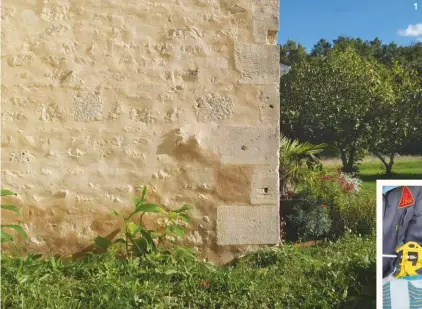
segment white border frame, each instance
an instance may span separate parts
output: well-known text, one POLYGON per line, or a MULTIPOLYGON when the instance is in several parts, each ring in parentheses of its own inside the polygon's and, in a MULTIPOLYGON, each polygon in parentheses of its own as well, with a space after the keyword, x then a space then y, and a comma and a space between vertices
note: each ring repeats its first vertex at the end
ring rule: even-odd
POLYGON ((376 183, 377 190, 376 191, 377 202, 376 221, 377 235, 376 239, 377 243, 377 262, 376 281, 377 309, 382 309, 382 302, 383 298, 382 291, 382 236, 383 232, 382 223, 383 218, 382 217, 382 186, 422 186, 422 180, 377 180, 376 183))

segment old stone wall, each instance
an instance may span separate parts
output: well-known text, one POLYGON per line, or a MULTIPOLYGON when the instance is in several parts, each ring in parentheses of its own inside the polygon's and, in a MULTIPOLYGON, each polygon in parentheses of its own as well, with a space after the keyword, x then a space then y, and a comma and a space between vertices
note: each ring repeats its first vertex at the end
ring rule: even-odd
POLYGON ((3 212, 2 221, 22 223, 30 236, 25 246, 31 250, 69 254, 91 243, 96 236, 109 234, 120 222, 109 212, 114 209, 125 212, 131 209, 131 196, 138 194, 142 185, 148 185, 148 199, 171 209, 186 203, 192 204, 193 229, 188 241, 200 249, 202 256, 223 263, 250 244, 274 244, 279 241, 278 188, 279 104, 279 49, 275 42, 278 25, 278 0, 168 0, 150 1, 128 0, 2 0, 2 56, 1 90, 2 108, 2 187, 16 191, 19 195, 6 201, 22 208, 22 218, 3 212))

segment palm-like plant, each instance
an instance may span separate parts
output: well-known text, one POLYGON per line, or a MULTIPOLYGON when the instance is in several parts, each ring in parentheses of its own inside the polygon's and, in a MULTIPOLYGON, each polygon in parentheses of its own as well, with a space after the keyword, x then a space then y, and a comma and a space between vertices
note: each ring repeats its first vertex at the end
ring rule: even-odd
POLYGON ((301 143, 297 140, 292 140, 282 136, 280 140, 280 164, 279 168, 280 178, 280 190, 281 196, 285 196, 289 190, 294 190, 299 185, 312 185, 314 178, 314 169, 316 166, 320 166, 320 161, 316 154, 321 153, 327 145, 323 143, 316 145, 307 142, 301 143))

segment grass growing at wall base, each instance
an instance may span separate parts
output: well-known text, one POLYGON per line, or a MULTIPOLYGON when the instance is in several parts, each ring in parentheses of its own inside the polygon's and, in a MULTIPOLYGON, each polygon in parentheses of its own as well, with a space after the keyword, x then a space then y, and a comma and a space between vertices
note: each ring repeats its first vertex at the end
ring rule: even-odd
POLYGON ((83 261, 64 263, 54 259, 15 258, 2 255, 1 275, 2 308, 14 309, 65 308, 105 308, 109 309, 118 308, 202 308, 206 309, 219 308, 291 308, 342 308, 375 308, 375 237, 362 238, 355 236, 347 236, 333 244, 326 244, 305 248, 299 248, 292 245, 286 245, 279 248, 261 250, 247 255, 226 266, 220 266, 188 260, 167 260, 152 256, 127 262, 107 256, 91 257, 83 261))

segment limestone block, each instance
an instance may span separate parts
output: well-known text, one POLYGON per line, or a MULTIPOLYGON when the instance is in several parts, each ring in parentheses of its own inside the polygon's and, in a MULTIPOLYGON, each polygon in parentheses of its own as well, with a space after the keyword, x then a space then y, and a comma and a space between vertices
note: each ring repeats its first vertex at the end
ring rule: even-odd
POLYGON ((71 103, 72 105, 73 117, 75 121, 82 122, 99 121, 103 120, 103 103, 98 93, 94 92, 89 92, 88 91, 84 92, 72 93, 70 96, 71 103))
POLYGON ((235 1, 231 0, 221 0, 220 3, 222 10, 226 10, 232 14, 240 15, 241 14, 246 14, 252 11, 252 1, 244 0, 239 0, 235 1))
POLYGON ((254 170, 252 175, 251 192, 251 204, 259 205, 268 204, 273 205, 278 203, 279 199, 279 181, 278 166, 257 166, 254 170))
POLYGON ((236 41, 235 50, 235 62, 236 68, 242 75, 242 76, 238 83, 247 84, 279 84, 280 72, 279 66, 280 60, 280 50, 278 45, 267 45, 269 46, 237 42, 236 41))
POLYGON ((226 58, 222 57, 205 58, 199 57, 194 57, 193 59, 189 58, 188 60, 180 61, 180 63, 187 67, 211 68, 218 69, 225 69, 229 68, 229 62, 226 58))
POLYGON ((262 123, 267 125, 272 124, 276 125, 279 123, 280 107, 280 100, 279 87, 274 85, 266 85, 261 87, 258 91, 257 95, 257 99, 259 103, 260 115, 260 119, 262 123))
POLYGON ((227 203, 244 203, 246 204, 250 202, 252 172, 253 172, 252 166, 248 165, 223 165, 216 172, 216 184, 217 184, 215 192, 219 199, 227 203))
POLYGON ((209 94, 208 95, 198 98, 195 102, 194 106, 196 115, 198 122, 206 122, 219 121, 233 117, 233 99, 227 95, 209 94))
POLYGON ((275 11, 276 12, 278 12, 279 4, 279 0, 258 0, 260 1, 255 1, 254 5, 259 6, 268 6, 272 7, 275 11))
POLYGON ((271 127, 230 126, 222 126, 219 131, 218 144, 219 152, 221 156, 221 160, 223 164, 278 164, 278 158, 279 138, 278 129, 271 127))
POLYGON ((258 244, 275 244, 279 243, 280 234, 279 219, 279 212, 277 206, 219 206, 217 209, 217 241, 218 245, 235 245, 258 244))
POLYGON ((274 7, 268 6, 254 6, 253 15, 253 32, 255 43, 260 44, 276 44, 276 36, 279 26, 278 10, 275 10, 274 7))

